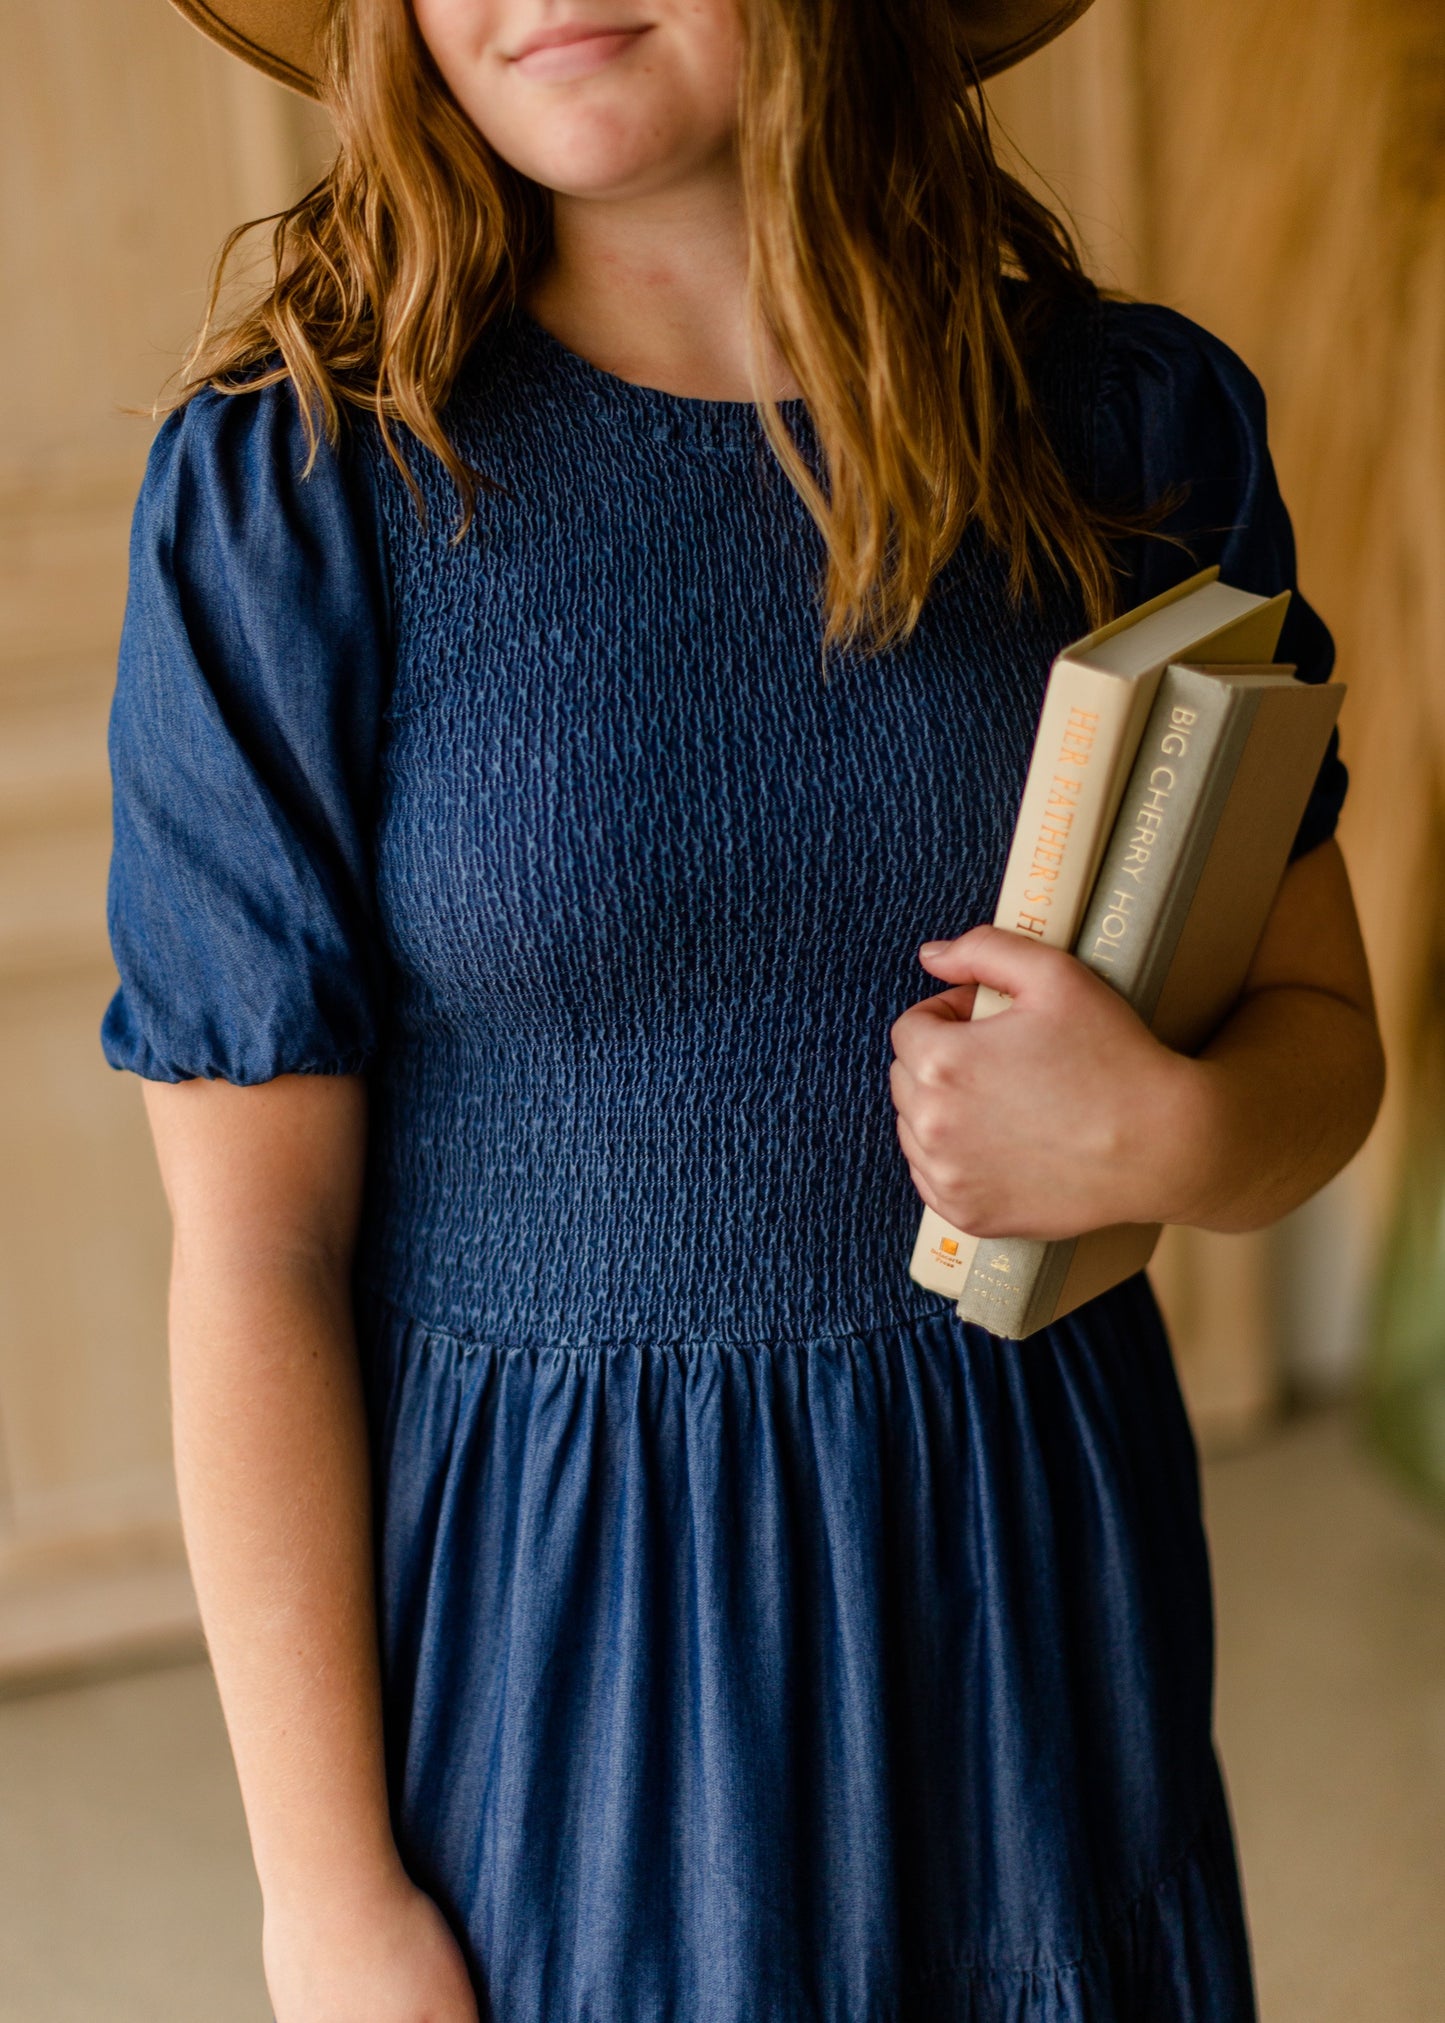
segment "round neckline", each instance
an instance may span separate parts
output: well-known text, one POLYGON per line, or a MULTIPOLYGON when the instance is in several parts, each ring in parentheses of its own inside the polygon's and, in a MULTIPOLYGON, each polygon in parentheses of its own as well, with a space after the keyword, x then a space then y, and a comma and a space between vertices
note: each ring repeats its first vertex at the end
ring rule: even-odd
MULTIPOLYGON (((767 440, 754 402, 682 395, 620 377, 577 354, 518 302, 510 310, 510 326, 518 354, 581 400, 603 424, 692 447, 734 449, 754 447, 767 440)), ((800 395, 778 401, 779 412, 794 437, 807 416, 806 402, 800 395)))

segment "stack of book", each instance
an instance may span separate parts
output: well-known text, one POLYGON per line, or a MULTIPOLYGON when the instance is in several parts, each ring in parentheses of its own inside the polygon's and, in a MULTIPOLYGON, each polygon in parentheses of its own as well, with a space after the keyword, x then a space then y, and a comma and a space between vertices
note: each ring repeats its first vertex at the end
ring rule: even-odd
MULTIPOLYGON (((1267 598, 1228 586, 1210 568, 1067 649, 1052 666, 994 924, 1067 950, 1110 983, 1166 1045, 1191 1054, 1203 1046, 1236 1001, 1279 885, 1344 693, 1342 684, 1305 684, 1273 659, 1290 593, 1267 598)), ((1148 1264, 1159 1225, 1121 1225, 1058 1241, 972 1237, 925 1208, 910 1265, 915 1282, 955 1297, 958 1316, 1005 1338, 1025 1338, 1148 1264)), ((1008 999, 980 986, 972 1017, 1006 1011, 1008 999)))

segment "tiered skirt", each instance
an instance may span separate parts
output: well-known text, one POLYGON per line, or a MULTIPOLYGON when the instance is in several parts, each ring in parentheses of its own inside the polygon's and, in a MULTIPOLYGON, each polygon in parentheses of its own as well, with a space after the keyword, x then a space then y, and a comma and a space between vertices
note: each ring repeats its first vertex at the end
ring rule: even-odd
POLYGON ((452 1917, 493 2023, 1252 2023, 1250 1961, 1229 1817, 1211 1735, 1212 1610, 1195 1449, 1153 1297, 1142 1276, 1024 1345, 1003 1343, 941 1311, 826 1340, 623 1342, 588 1349, 443 1334, 365 1290, 359 1299, 374 1445, 386 1711, 396 1832, 410 1868, 452 1917))

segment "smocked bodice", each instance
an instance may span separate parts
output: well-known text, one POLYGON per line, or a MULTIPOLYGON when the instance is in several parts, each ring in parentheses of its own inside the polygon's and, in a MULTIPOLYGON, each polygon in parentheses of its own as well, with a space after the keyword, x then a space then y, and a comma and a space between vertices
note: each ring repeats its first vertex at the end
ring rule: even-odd
POLYGON ((393 470, 379 466, 398 653, 382 753, 376 880, 395 977, 366 1267, 399 1303, 446 1327, 523 1340, 732 1339, 842 1332, 943 1304, 906 1276, 919 1205, 895 1132, 888 1082, 891 1021, 937 984, 917 965, 919 941, 957 933, 990 915, 1050 657, 1082 624, 1072 597, 1013 612, 998 563, 971 541, 953 562, 914 637, 885 655, 820 657, 820 537, 744 403, 678 401, 597 372, 525 318, 453 403, 460 447, 506 490, 482 498, 474 537, 452 550, 442 532, 453 506, 441 483, 428 488, 432 526, 423 529, 393 470))

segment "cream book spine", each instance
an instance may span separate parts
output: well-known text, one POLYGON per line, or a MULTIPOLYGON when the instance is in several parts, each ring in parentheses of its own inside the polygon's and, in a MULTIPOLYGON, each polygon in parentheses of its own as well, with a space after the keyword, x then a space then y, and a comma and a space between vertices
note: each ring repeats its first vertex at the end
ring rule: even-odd
MULTIPOLYGON (((1056 947, 1069 947, 1078 927, 1158 681, 1129 682, 1065 660, 1055 664, 1049 682, 994 924, 1056 947)), ((978 1241, 925 1205, 910 1265, 910 1276, 934 1290, 959 1295, 970 1276, 978 1241)), ((981 986, 971 1018, 978 1019, 1005 1010, 1008 999, 981 986)))

